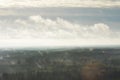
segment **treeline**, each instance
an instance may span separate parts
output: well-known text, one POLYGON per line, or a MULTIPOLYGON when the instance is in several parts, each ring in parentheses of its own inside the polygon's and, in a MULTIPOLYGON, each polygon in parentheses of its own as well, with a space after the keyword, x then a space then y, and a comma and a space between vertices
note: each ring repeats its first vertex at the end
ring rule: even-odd
POLYGON ((98 49, 92 50, 80 49, 76 50, 77 49, 73 50, 57 51, 14 51, 2 52, 7 54, 2 54, 0 55, 4 57, 0 62, 0 80, 120 80, 120 56, 119 51, 113 50, 104 50, 100 49, 99 51, 98 49), (8 56, 9 54, 9 58, 8 56))
POLYGON ((53 72, 45 71, 40 72, 42 71, 31 71, 29 72, 24 72, 10 73, 3 73, 1 76, 0 80, 81 80, 80 72, 78 71, 51 71, 53 72))
MULTIPOLYGON (((54 66, 54 71, 53 69, 51 70, 49 70, 49 68, 39 70, 29 71, 22 72, 6 73, 1 73, 0 78, 0 80, 120 80, 120 70, 116 68, 111 68, 100 62, 96 61, 91 61, 83 65, 82 68, 78 68, 80 67, 76 65, 70 66, 66 66, 59 68, 61 67, 57 67, 55 68, 54 66)), ((55 66, 56 66, 57 65, 53 65, 55 66)))

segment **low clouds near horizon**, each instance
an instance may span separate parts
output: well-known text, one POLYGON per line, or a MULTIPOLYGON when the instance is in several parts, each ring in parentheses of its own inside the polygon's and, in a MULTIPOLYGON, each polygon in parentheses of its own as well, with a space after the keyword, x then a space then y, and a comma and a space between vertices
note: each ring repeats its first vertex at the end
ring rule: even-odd
POLYGON ((86 25, 76 24, 78 23, 68 21, 58 17, 55 20, 48 18, 41 17, 40 15, 34 16, 30 16, 26 19, 18 19, 20 18, 13 20, 0 20, 0 38, 1 40, 8 39, 111 39, 120 39, 120 33, 119 31, 115 31, 110 28, 107 24, 103 23, 98 23, 91 25, 86 25))

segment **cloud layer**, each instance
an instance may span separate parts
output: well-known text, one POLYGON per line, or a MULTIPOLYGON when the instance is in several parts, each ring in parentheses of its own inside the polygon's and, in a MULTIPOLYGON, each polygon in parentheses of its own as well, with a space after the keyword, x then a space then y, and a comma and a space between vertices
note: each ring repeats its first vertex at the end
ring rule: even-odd
POLYGON ((120 7, 120 0, 0 0, 0 7, 120 7))
POLYGON ((114 31, 106 24, 102 23, 98 23, 91 25, 85 25, 77 24, 73 22, 68 21, 58 17, 54 20, 48 18, 44 18, 38 15, 39 16, 30 16, 26 19, 22 19, 8 20, 0 20, 0 38, 1 40, 8 39, 118 39, 120 38, 119 31, 118 32, 114 31))
POLYGON ((105 45, 119 45, 120 43, 120 32, 114 31, 106 24, 102 23, 98 23, 91 25, 83 25, 68 21, 58 17, 54 20, 49 18, 44 18, 39 15, 37 16, 32 15, 34 16, 29 16, 28 18, 24 19, 19 18, 17 19, 7 20, 9 19, 0 20, 0 48, 17 47, 31 47, 56 46, 91 46, 100 45, 98 46, 105 45))

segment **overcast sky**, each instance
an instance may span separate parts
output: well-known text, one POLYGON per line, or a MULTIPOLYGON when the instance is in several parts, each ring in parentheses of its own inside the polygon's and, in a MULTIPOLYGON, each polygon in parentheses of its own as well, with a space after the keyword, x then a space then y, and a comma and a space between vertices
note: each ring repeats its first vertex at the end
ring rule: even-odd
POLYGON ((60 46, 58 45, 66 46, 75 45, 79 46, 88 45, 112 45, 112 44, 116 45, 120 45, 120 0, 0 0, 0 47, 5 46, 3 47, 12 46, 26 46, 24 45, 33 46, 31 45, 38 46, 60 46), (25 43, 22 45, 20 44, 25 43))
POLYGON ((0 6, 3 7, 17 7, 15 8, 20 7, 102 7, 100 8, 104 7, 102 8, 107 7, 119 7, 120 5, 120 1, 118 0, 0 0, 0 6))

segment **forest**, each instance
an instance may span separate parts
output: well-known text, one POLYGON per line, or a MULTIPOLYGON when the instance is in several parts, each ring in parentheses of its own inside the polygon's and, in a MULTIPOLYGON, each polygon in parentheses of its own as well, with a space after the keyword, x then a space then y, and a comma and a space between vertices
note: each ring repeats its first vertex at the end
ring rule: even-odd
POLYGON ((60 49, 13 49, 7 50, 1 49, 0 52, 0 80, 120 80, 120 49, 116 48, 74 48, 66 49, 62 48, 60 49))

